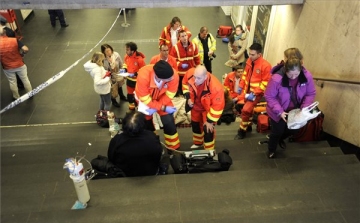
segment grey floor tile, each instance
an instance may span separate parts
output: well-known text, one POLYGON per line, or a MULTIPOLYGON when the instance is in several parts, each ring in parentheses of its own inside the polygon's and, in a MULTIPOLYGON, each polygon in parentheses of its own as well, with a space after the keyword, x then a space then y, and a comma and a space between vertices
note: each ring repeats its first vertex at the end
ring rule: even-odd
POLYGON ((333 208, 341 210, 354 209, 359 209, 360 207, 360 195, 359 191, 335 191, 331 192, 319 192, 318 194, 322 201, 326 207, 333 208))
POLYGON ((17 197, 19 196, 10 196, 12 195, 6 196, 2 195, 1 200, 2 205, 1 206, 1 211, 2 215, 16 215, 20 213, 28 213, 34 211, 40 211, 41 208, 45 199, 45 196, 38 196, 30 194, 26 195, 28 196, 17 197))
POLYGON ((235 182, 252 181, 259 181, 282 180, 286 180, 291 179, 286 170, 282 169, 265 169, 255 170, 233 171, 231 169, 227 172, 210 173, 194 174, 189 174, 175 175, 176 183, 179 186, 194 185, 199 184, 201 185, 206 184, 210 184, 214 182, 218 183, 222 183, 231 184, 235 182))
POLYGON ((258 196, 251 196, 243 198, 224 198, 215 200, 181 201, 181 210, 184 221, 192 220, 193 221, 203 221, 212 217, 223 218, 234 218, 246 216, 266 215, 275 214, 281 214, 291 212, 307 212, 317 210, 325 210, 321 200, 313 194, 274 194, 270 194, 258 196))
POLYGON ((360 220, 360 210, 358 207, 357 209, 347 210, 342 210, 341 213, 345 219, 347 223, 358 223, 360 220))
POLYGON ((99 207, 93 208, 91 206, 84 210, 78 211, 63 210, 48 212, 49 211, 39 212, 33 212, 30 217, 28 223, 37 222, 74 222, 85 222, 96 223, 100 222, 105 223, 121 222, 125 223, 146 222, 181 222, 180 219, 179 206, 177 202, 165 202, 159 203, 140 205, 134 204, 136 205, 113 206, 99 207))
POLYGON ((31 212, 26 213, 26 212, 22 213, 18 213, 8 214, 3 214, 1 215, 1 219, 0 221, 3 223, 25 223, 29 219, 30 213, 31 212))
POLYGON ((344 176, 339 176, 334 174, 334 175, 324 178, 319 178, 315 177, 313 178, 303 179, 300 181, 304 188, 309 192, 330 192, 328 193, 334 192, 347 191, 357 193, 355 192, 360 190, 359 189, 360 182, 359 178, 344 176))
POLYGON ((359 178, 359 174, 358 170, 360 166, 359 164, 349 164, 347 165, 329 166, 325 167, 309 168, 305 171, 301 171, 288 169, 287 170, 293 179, 297 179, 312 178, 316 177, 323 178, 333 177, 335 175, 353 177, 359 178))
POLYGON ((229 218, 218 218, 214 217, 214 220, 210 218, 202 221, 187 221, 184 223, 214 223, 218 222, 237 223, 239 222, 244 223, 289 223, 289 222, 294 223, 306 223, 310 222, 323 223, 341 223, 345 222, 340 213, 335 211, 333 212, 319 212, 309 213, 299 212, 289 213, 287 212, 282 214, 266 215, 259 214, 256 216, 241 217, 229 218))
POLYGON ((302 185, 301 185, 300 181, 292 180, 263 181, 258 181, 226 183, 217 183, 214 179, 214 183, 208 184, 205 189, 203 184, 192 184, 189 191, 189 186, 183 186, 177 188, 179 195, 180 199, 185 201, 192 200, 202 200, 205 196, 209 200, 226 199, 235 197, 241 199, 246 199, 246 197, 265 195, 274 193, 283 195, 290 194, 304 193, 308 192, 306 188, 302 185), (209 190, 210 192, 211 195, 209 197, 209 190))

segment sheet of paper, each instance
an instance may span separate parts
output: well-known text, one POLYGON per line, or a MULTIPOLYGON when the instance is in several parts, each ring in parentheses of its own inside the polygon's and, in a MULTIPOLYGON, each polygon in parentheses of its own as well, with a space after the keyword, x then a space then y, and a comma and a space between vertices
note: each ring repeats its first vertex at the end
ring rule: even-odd
POLYGON ((118 76, 128 77, 129 75, 129 73, 117 73, 118 76))
POLYGON ((138 112, 140 112, 146 115, 149 115, 149 112, 146 110, 150 108, 149 107, 140 101, 138 101, 138 112))

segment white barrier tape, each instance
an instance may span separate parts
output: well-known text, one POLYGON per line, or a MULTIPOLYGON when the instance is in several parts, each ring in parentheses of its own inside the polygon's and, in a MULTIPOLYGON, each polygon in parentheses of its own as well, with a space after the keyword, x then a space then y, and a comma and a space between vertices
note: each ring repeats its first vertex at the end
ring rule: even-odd
POLYGON ((55 75, 45 82, 36 87, 36 88, 17 99, 8 105, 3 109, 0 112, 0 114, 10 109, 27 100, 35 95, 44 89, 58 80, 64 76, 64 74, 77 65, 82 60, 86 57, 102 42, 112 29, 114 26, 119 17, 122 10, 125 10, 121 8, 115 20, 109 29, 103 37, 98 42, 93 48, 89 50, 90 51, 76 61, 70 66, 64 70, 55 75))

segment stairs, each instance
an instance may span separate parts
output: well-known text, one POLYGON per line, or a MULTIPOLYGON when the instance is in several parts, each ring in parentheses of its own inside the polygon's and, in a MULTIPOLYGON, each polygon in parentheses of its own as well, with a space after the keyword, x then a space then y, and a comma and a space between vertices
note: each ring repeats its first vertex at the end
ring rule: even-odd
MULTIPOLYGON (((238 122, 228 126, 224 124, 216 127, 216 150, 228 149, 234 162, 229 171, 213 173, 189 174, 126 178, 95 180, 88 182, 91 198, 87 209, 83 211, 70 211, 71 207, 77 198, 73 184, 66 171, 62 169, 65 159, 72 156, 85 154, 89 161, 99 154, 106 155, 108 143, 110 139, 108 129, 100 128, 95 124, 66 125, 1 129, 1 189, 2 195, 1 222, 158 222, 198 222, 202 223, 215 222, 281 222, 285 223, 294 222, 360 222, 360 163, 354 155, 343 155, 339 147, 330 147, 326 141, 303 143, 287 143, 287 150, 280 150, 276 159, 266 159, 267 144, 259 145, 258 140, 265 140, 265 134, 259 134, 254 131, 242 140, 233 140, 238 128, 238 122)), ((183 151, 192 145, 191 128, 179 128, 179 134, 183 151)), ((162 141, 164 135, 159 131, 162 141)))

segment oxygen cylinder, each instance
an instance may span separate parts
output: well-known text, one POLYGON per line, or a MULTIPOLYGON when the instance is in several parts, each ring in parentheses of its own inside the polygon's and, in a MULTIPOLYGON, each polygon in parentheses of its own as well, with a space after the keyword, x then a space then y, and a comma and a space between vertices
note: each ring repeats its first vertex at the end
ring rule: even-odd
POLYGON ((64 165, 64 169, 67 169, 70 174, 70 177, 73 181, 79 202, 83 204, 88 204, 86 203, 90 200, 90 196, 89 192, 85 178, 85 172, 82 163, 78 162, 75 159, 71 158, 70 159, 66 159, 66 163, 64 165))

